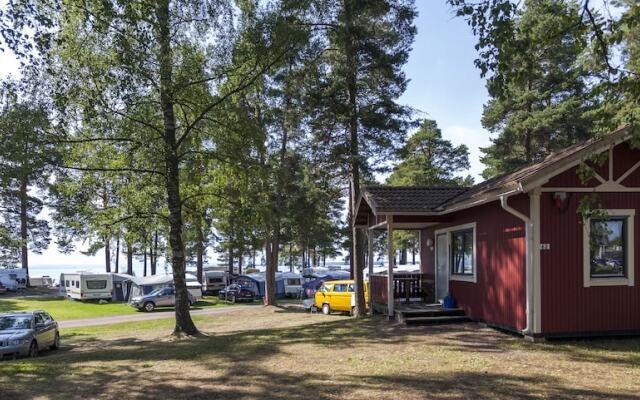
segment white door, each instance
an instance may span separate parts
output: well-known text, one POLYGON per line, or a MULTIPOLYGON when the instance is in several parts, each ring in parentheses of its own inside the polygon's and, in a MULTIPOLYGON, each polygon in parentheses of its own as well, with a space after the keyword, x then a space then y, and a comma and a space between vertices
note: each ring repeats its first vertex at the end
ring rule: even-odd
POLYGON ((436 301, 441 302, 447 295, 449 291, 449 281, 448 240, 448 234, 438 234, 436 237, 436 301))

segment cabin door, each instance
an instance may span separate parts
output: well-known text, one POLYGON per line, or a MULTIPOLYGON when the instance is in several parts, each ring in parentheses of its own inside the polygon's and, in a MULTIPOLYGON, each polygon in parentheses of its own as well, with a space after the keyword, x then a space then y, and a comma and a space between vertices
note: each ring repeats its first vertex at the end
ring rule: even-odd
POLYGON ((449 271, 448 264, 449 266, 448 255, 448 235, 445 233, 436 235, 436 301, 441 302, 447 295, 449 291, 449 271))

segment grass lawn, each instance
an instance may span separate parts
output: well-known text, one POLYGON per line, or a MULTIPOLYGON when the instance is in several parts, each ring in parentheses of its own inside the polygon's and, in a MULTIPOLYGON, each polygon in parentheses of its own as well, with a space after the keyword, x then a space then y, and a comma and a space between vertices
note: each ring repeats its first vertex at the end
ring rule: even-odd
MULTIPOLYGON (((0 313, 7 312, 37 310, 44 310, 48 312, 57 320, 66 320, 123 315, 140 312, 124 303, 115 303, 99 304, 96 302, 82 302, 69 300, 63 297, 29 297, 27 298, 14 298, 0 299, 0 313)), ((213 297, 206 297, 192 308, 199 309, 228 305, 224 302, 219 302, 217 298, 213 297)), ((159 308, 156 312, 168 311, 172 309, 166 308, 159 308)))
POLYGON ((626 339, 568 342, 532 343, 473 324, 426 327, 402 327, 377 319, 354 320, 346 316, 307 314, 293 307, 242 310, 231 314, 195 316, 195 320, 205 335, 198 338, 174 340, 169 337, 173 320, 161 320, 63 331, 63 348, 56 352, 48 352, 36 360, 7 361, 0 363, 0 397, 11 399, 83 399, 87 398, 166 399, 253 399, 270 398, 293 399, 451 399, 468 398, 493 399, 556 398, 640 399, 640 339, 626 339))

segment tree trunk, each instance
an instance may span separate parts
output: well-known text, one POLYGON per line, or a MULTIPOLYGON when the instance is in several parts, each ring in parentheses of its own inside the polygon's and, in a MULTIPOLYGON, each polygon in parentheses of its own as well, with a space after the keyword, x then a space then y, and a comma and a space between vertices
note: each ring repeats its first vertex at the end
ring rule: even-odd
POLYGON ((228 257, 228 271, 230 275, 233 275, 234 273, 234 266, 233 255, 233 251, 230 247, 228 257))
POLYGON ((158 233, 156 230, 154 233, 154 241, 153 248, 151 251, 151 275, 156 275, 157 271, 158 246, 158 233))
POLYGON ((293 253, 292 244, 290 241, 289 246, 289 258, 290 270, 292 273, 294 269, 293 264, 293 253))
POLYGON ((127 249, 127 274, 132 275, 133 275, 133 246, 131 242, 130 241, 126 241, 127 249))
POLYGON ((115 262, 115 273, 119 273, 119 263, 120 245, 120 239, 121 238, 117 237, 116 249, 115 262))
POLYGON ((147 277, 147 251, 146 242, 143 246, 143 276, 147 277))
POLYGON ((265 248, 266 258, 265 287, 264 306, 273 305, 277 305, 275 274, 277 269, 278 257, 278 243, 275 237, 276 229, 273 229, 268 240, 267 239, 265 248))
POLYGON ((21 249, 21 267, 25 270, 27 279, 26 285, 29 287, 30 283, 28 259, 28 214, 27 210, 28 204, 28 183, 26 177, 22 177, 20 181, 19 195, 20 199, 20 227, 21 249))
POLYGON ((203 270, 204 248, 204 235, 202 231, 202 221, 200 216, 197 216, 196 219, 197 223, 196 228, 197 239, 196 248, 196 273, 198 282, 203 283, 203 270))
POLYGON ((169 0, 158 0, 156 8, 157 28, 156 34, 159 42, 159 49, 158 56, 160 75, 160 101, 162 109, 164 127, 165 185, 167 197, 169 228, 169 243, 171 250, 171 261, 173 273, 175 293, 175 316, 176 322, 173 335, 196 335, 198 331, 191 317, 189 310, 189 302, 185 276, 186 268, 182 230, 183 219, 182 214, 182 201, 180 193, 180 170, 178 153, 179 149, 176 136, 176 120, 174 112, 173 87, 173 57, 171 45, 170 16, 169 0))
POLYGON ((351 169, 350 174, 350 212, 352 232, 353 255, 352 260, 355 289, 355 303, 354 316, 359 317, 364 316, 366 312, 364 294, 364 283, 363 278, 364 256, 363 246, 364 236, 361 229, 357 228, 355 224, 356 212, 355 208, 360 194, 360 162, 358 128, 357 89, 357 59, 354 47, 353 17, 351 7, 352 0, 344 0, 345 41, 344 46, 346 61, 346 77, 349 105, 350 164, 351 169))
POLYGON ((110 243, 110 239, 109 237, 105 237, 105 269, 107 273, 111 273, 111 264, 110 266, 111 260, 111 256, 110 252, 111 250, 110 243))
POLYGON ((407 250, 406 245, 403 245, 401 249, 400 258, 400 264, 402 265, 406 265, 407 263, 407 250))
POLYGON ((243 262, 243 256, 241 251, 239 256, 238 263, 238 273, 241 274, 242 274, 243 262))

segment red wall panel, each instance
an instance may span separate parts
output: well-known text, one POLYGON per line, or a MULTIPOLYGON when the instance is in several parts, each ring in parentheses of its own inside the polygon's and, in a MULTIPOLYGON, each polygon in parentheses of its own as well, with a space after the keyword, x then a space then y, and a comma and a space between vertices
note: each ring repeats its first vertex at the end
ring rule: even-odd
MULTIPOLYGON (((426 247, 427 237, 435 240, 433 231, 447 227, 476 222, 476 268, 477 282, 450 281, 450 292, 457 300, 458 304, 470 317, 496 325, 517 330, 525 329, 526 321, 525 310, 526 306, 525 287, 525 235, 523 222, 519 219, 503 210, 498 201, 458 212, 452 214, 452 222, 422 230, 422 272, 432 274, 435 270, 435 260, 434 249, 426 247)), ((529 215, 529 200, 527 195, 516 195, 509 200, 510 205, 526 215, 529 215)))
MULTIPOLYGON (((585 288, 583 282, 583 233, 582 217, 575 211, 583 194, 573 193, 569 200, 569 206, 563 210, 558 209, 553 202, 551 193, 543 193, 541 197, 541 243, 550 243, 550 250, 541 250, 541 273, 542 329, 544 333, 569 333, 640 330, 640 288, 638 280, 640 276, 639 260, 640 254, 634 255, 635 286, 602 286, 585 288)), ((603 193, 598 196, 604 207, 610 209, 637 209, 636 214, 640 208, 640 193, 603 193)), ((640 249, 639 215, 635 218, 634 236, 635 240, 634 249, 640 249)))

